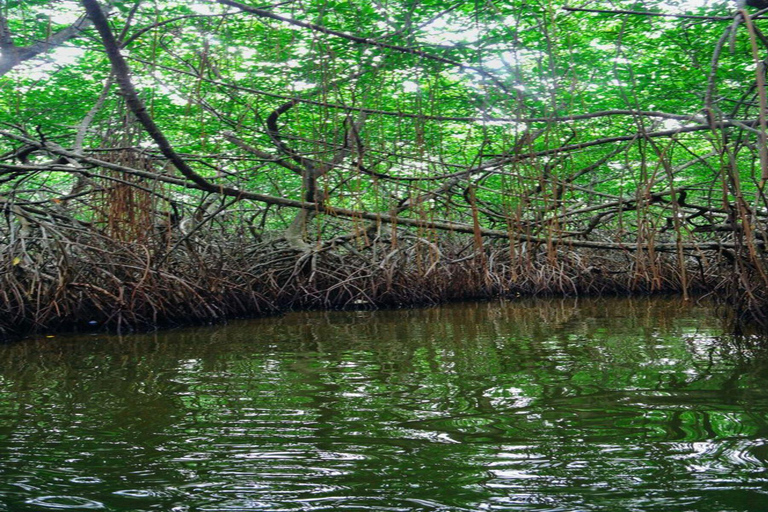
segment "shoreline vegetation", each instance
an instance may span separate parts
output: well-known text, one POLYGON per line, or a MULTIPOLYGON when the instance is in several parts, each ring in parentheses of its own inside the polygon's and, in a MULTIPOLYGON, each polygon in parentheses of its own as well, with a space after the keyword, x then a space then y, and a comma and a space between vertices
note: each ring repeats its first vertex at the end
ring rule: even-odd
POLYGON ((129 233, 130 238, 143 237, 143 243, 122 241, 79 224, 64 225, 59 221, 48 225, 40 221, 23 236, 15 236, 13 247, 27 258, 5 259, 0 275, 2 306, 0 313, 0 339, 7 341, 31 335, 71 331, 105 330, 115 332, 131 332, 193 324, 208 324, 304 309, 368 309, 435 305, 456 300, 545 296, 578 296, 676 294, 683 300, 690 296, 710 295, 729 312, 731 329, 738 330, 749 324, 766 325, 759 294, 744 292, 741 274, 734 271, 735 260, 726 252, 705 251, 688 258, 683 272, 673 253, 643 251, 604 251, 549 244, 486 242, 478 249, 473 238, 462 234, 426 233, 416 234, 405 228, 387 229, 374 226, 366 232, 316 243, 309 251, 298 251, 281 233, 259 234, 247 229, 226 233, 232 223, 223 221, 217 234, 209 224, 207 233, 160 232, 158 227, 143 234, 129 233))
POLYGON ((282 3, 266 9, 233 0, 178 2, 30 2, 11 3, 0 18, 0 339, 91 327, 122 332, 311 308, 364 308, 426 305, 461 299, 539 295, 624 295, 662 293, 712 295, 736 332, 749 324, 768 332, 768 104, 764 12, 703 5, 689 12, 667 2, 645 2, 644 11, 606 10, 515 2, 396 2, 282 3))

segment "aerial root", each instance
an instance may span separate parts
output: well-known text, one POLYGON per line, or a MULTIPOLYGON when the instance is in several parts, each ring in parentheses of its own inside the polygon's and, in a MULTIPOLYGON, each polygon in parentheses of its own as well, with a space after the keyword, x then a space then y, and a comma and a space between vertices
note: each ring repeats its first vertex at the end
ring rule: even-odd
POLYGON ((256 244, 246 238, 200 239, 166 254, 151 244, 129 243, 84 230, 62 230, 54 237, 27 239, 22 249, 18 244, 4 245, 0 254, 0 337, 9 338, 43 332, 97 328, 123 332, 184 324, 219 322, 231 318, 270 314, 291 309, 347 309, 432 305, 452 300, 529 295, 583 295, 681 292, 685 283, 690 293, 714 291, 726 299, 739 297, 736 311, 739 319, 767 320, 759 306, 768 303, 768 293, 756 286, 744 293, 745 281, 734 278, 733 265, 711 254, 706 267, 691 257, 687 283, 683 282, 677 259, 668 254, 639 260, 624 253, 568 248, 512 250, 503 243, 486 243, 479 252, 466 252, 472 244, 463 238, 443 241, 404 236, 397 241, 378 239, 353 246, 343 244, 300 253, 278 239, 256 244))

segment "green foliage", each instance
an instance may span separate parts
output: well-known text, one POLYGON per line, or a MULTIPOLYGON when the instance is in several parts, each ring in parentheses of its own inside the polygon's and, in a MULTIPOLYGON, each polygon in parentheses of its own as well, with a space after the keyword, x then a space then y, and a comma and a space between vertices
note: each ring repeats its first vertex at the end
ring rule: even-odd
MULTIPOLYGON (((133 72, 131 78, 150 114, 176 150, 199 173, 215 184, 278 197, 302 199, 302 182, 297 173, 280 164, 296 156, 332 170, 319 176, 319 186, 329 192, 328 205, 385 213, 421 195, 425 200, 401 211, 401 216, 434 216, 470 222, 472 205, 468 192, 473 186, 482 207, 481 224, 492 227, 510 222, 509 211, 528 219, 556 220, 557 212, 603 201, 634 201, 640 196, 666 192, 665 212, 675 189, 686 187, 704 206, 715 208, 721 182, 730 201, 742 191, 755 191, 761 175, 755 168, 757 134, 738 126, 716 133, 704 130, 656 139, 645 135, 706 123, 705 109, 718 119, 756 120, 755 67, 748 33, 743 23, 714 62, 713 49, 729 25, 730 6, 712 1, 694 8, 684 2, 645 2, 641 9, 647 13, 714 16, 702 19, 566 10, 560 2, 415 2, 333 1, 279 4, 269 11, 283 19, 273 19, 211 2, 156 1, 152 2, 113 1, 108 8, 112 31, 127 43, 123 51, 133 72), (267 128, 267 118, 291 98, 301 100, 277 118, 281 138, 291 151, 281 150, 267 128), (434 197, 428 194, 458 175, 457 181, 434 197), (586 114, 593 116, 568 122, 568 117, 586 114)), ((38 134, 71 149, 82 122, 97 102, 110 71, 101 41, 92 27, 63 44, 19 65, 0 80, 0 122, 34 138, 38 134)), ((135 123, 117 86, 112 86, 88 127, 85 148, 93 150, 131 146, 154 156, 158 175, 168 168, 149 136, 135 123)), ((69 26, 83 11, 77 2, 6 2, 3 14, 16 47, 29 46, 69 26)), ((3 138, 3 152, 17 151, 23 145, 17 140, 3 138)), ((635 2, 618 2, 613 9, 639 10, 635 2)), ((589 220, 589 216, 576 216, 574 230, 589 220)), ((51 179, 73 180, 59 171, 51 179)))

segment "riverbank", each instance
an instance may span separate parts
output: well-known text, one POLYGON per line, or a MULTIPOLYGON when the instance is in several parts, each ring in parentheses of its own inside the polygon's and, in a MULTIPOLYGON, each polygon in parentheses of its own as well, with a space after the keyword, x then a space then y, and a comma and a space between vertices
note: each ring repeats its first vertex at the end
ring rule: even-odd
POLYGON ((36 334, 99 329, 114 332, 145 330, 189 324, 209 324, 242 317, 252 317, 299 309, 346 309, 423 306, 464 299, 545 295, 576 296, 649 294, 653 293, 710 294, 734 306, 737 318, 749 320, 755 296, 741 293, 726 260, 714 254, 686 256, 682 267, 677 254, 628 251, 603 251, 557 245, 498 242, 476 246, 471 237, 456 236, 439 239, 411 235, 384 238, 348 237, 317 244, 309 251, 299 251, 281 236, 266 236, 259 240, 242 236, 166 240, 163 245, 124 242, 83 230, 67 239, 37 239, 22 257, 4 258, 0 283, 0 335, 5 341, 36 334))

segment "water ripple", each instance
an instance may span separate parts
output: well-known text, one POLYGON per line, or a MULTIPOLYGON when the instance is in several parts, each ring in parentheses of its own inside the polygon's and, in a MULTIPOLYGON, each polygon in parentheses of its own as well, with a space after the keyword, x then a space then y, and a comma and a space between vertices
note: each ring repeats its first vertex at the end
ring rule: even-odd
POLYGON ((97 501, 75 496, 44 496, 25 501, 29 504, 46 508, 59 509, 101 509, 105 508, 103 504, 97 501))
POLYGON ((0 511, 67 509, 202 511, 364 511, 381 512, 586 511, 591 510, 741 512, 766 510, 768 478, 768 357, 735 351, 717 335, 706 309, 684 312, 677 303, 671 316, 652 301, 624 303, 611 314, 609 302, 518 301, 514 304, 456 305, 426 310, 370 313, 363 318, 327 312, 235 323, 210 330, 196 329, 124 338, 77 339, 51 355, 52 344, 0 348, 0 511))

